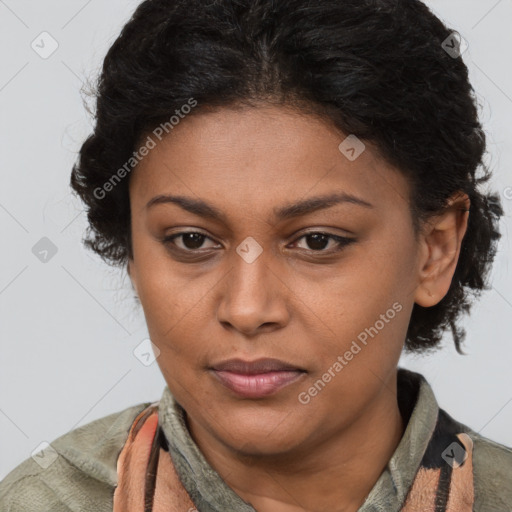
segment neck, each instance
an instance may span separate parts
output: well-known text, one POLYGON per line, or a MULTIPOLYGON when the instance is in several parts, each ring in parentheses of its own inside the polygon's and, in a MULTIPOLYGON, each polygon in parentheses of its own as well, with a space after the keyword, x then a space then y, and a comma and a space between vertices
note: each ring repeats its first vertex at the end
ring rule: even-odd
POLYGON ((249 503, 259 512, 288 512, 332 510, 348 512, 357 511, 375 484, 402 438, 405 427, 398 407, 396 392, 396 372, 393 378, 359 418, 347 427, 335 433, 328 438, 293 453, 277 456, 253 456, 237 453, 227 447, 188 417, 188 422, 191 435, 210 464, 230 487, 245 501, 249 503))

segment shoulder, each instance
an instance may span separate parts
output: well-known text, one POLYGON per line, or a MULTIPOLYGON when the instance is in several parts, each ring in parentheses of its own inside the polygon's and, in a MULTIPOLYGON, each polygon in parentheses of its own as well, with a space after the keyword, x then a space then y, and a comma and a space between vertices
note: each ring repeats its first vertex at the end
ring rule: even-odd
POLYGON ((28 458, 10 472, 0 483, 0 511, 5 512, 45 511, 60 512, 94 510, 99 512, 112 510, 113 491, 117 483, 117 459, 120 451, 127 438, 130 427, 137 415, 152 403, 147 402, 135 405, 96 420, 63 435, 53 441, 38 455, 28 458))
POLYGON ((496 511, 505 512, 512 512, 512 448, 496 442, 483 436, 469 427, 455 420, 440 408, 440 414, 446 423, 457 432, 465 432, 471 439, 473 444, 472 455, 475 501, 475 511, 490 512, 496 511))
POLYGON ((476 510, 499 510, 505 512, 512 512, 512 450, 511 448, 488 439, 469 429, 467 433, 471 438, 473 442, 473 466, 475 490, 475 500, 476 510))

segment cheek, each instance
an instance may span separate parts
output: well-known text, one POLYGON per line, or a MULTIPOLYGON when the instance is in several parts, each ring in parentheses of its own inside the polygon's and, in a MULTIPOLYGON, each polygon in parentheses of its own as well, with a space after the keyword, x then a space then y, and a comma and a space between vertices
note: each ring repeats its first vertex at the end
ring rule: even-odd
POLYGON ((326 340, 322 350, 322 359, 325 365, 336 360, 337 356, 346 354, 350 361, 350 366, 368 365, 378 370, 382 364, 386 366, 394 363, 399 358, 410 317, 412 294, 414 251, 407 240, 398 240, 391 244, 388 237, 384 237, 365 252, 362 257, 352 259, 324 288, 320 287, 316 290, 320 302, 315 305, 319 320, 318 325, 328 326, 326 340))
POLYGON ((177 274, 168 270, 164 271, 153 267, 145 272, 145 276, 142 282, 142 293, 140 297, 150 338, 160 351, 158 362, 163 373, 166 377, 170 375, 185 375, 191 367, 200 364, 204 358, 208 359, 213 348, 207 333, 211 331, 211 319, 215 313, 210 302, 208 292, 214 284, 209 279, 195 282, 190 282, 177 274))
POLYGON ((148 327, 155 328, 167 326, 168 329, 181 318, 185 316, 186 312, 199 300, 194 294, 194 284, 187 285, 187 281, 183 276, 181 269, 161 247, 161 243, 151 240, 147 237, 135 240, 135 263, 134 268, 136 273, 138 294, 148 323, 148 327))

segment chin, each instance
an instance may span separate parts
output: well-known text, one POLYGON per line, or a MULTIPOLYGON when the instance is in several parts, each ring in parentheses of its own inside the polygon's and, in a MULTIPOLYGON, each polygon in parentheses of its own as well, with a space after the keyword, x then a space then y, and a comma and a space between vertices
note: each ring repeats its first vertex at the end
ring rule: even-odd
POLYGON ((226 446, 232 451, 236 452, 238 456, 255 457, 278 457, 291 453, 300 444, 297 440, 290 436, 284 437, 282 434, 277 438, 271 435, 263 435, 251 435, 229 436, 222 440, 226 446))
POLYGON ((230 449, 248 456, 267 456, 284 454, 300 446, 308 438, 308 434, 305 430, 307 426, 304 422, 294 421, 291 415, 286 419, 286 415, 273 416, 261 410, 259 418, 226 415, 222 424, 214 425, 213 430, 220 441, 230 449))

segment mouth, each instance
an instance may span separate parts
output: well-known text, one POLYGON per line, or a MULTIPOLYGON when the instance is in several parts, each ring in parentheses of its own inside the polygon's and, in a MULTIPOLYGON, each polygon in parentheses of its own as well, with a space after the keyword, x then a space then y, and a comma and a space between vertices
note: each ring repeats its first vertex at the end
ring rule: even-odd
POLYGON ((246 361, 239 359, 232 359, 215 365, 209 369, 215 378, 228 389, 237 395, 246 398, 263 398, 275 394, 284 388, 300 379, 307 373, 305 369, 293 365, 279 360, 266 358, 253 361, 246 361))

